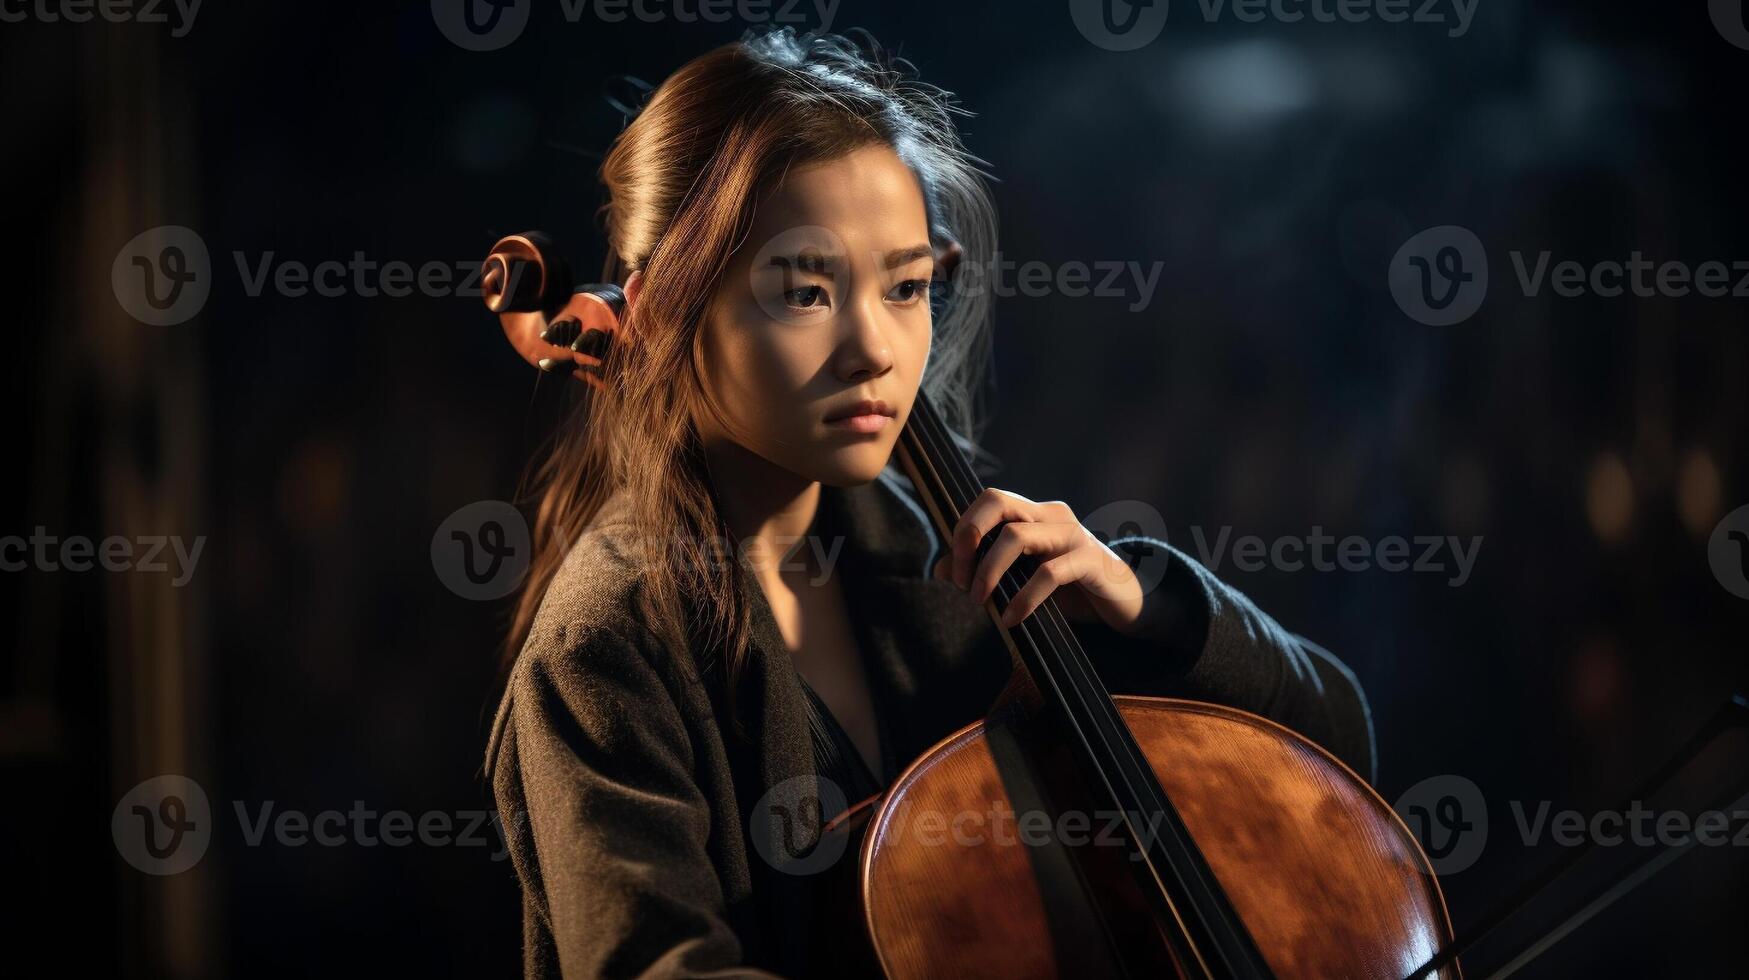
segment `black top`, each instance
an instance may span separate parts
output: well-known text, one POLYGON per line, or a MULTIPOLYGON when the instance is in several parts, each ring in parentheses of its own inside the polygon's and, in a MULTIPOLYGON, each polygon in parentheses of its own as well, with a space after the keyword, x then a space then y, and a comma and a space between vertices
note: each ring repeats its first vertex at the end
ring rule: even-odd
MULTIPOLYGON (((876 710, 878 750, 881 773, 871 772, 862 754, 825 702, 799 672, 797 676, 805 695, 807 717, 817 772, 822 780, 828 780, 842 790, 846 805, 852 805, 883 792, 896 774, 891 745, 881 711, 876 710)), ((828 820, 836 814, 822 813, 823 818, 828 820)))

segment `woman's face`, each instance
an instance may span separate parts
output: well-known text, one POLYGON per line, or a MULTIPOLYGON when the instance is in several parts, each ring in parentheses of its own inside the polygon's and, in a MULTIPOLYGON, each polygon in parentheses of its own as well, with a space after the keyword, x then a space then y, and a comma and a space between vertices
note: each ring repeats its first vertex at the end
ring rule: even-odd
POLYGON ((932 338, 928 288, 933 266, 924 200, 915 176, 889 147, 874 144, 831 161, 796 170, 759 206, 753 230, 733 259, 706 313, 697 350, 699 374, 724 417, 697 419, 703 437, 727 439, 804 478, 840 487, 873 480, 887 463, 915 399, 932 338), (865 402, 885 403, 871 414, 865 402))

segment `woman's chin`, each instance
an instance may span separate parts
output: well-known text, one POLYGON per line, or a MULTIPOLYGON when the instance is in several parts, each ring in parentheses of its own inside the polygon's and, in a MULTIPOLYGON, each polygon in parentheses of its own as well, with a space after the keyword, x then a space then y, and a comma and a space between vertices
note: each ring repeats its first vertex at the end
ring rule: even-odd
POLYGON ((838 487, 847 487, 865 484, 874 481, 886 467, 892 456, 892 447, 883 443, 872 443, 851 447, 842 447, 820 459, 814 478, 823 484, 838 487))

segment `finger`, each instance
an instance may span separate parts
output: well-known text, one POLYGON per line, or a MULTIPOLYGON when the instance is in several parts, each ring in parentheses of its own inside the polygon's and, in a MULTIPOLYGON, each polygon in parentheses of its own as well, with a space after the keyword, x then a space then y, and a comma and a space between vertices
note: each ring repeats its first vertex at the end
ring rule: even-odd
POLYGON ((1003 628, 1012 628, 1027 618, 1056 590, 1079 579, 1081 572, 1081 557, 1079 553, 1071 552, 1043 562, 1009 603, 1002 615, 1000 622, 1003 628))
POLYGON ((578 366, 574 359, 568 356, 542 358, 536 363, 540 370, 547 373, 566 375, 574 374, 578 366))
POLYGON ((989 488, 982 492, 963 512, 953 531, 951 540, 954 583, 963 589, 968 589, 972 564, 978 547, 985 537, 999 524, 1006 520, 1033 521, 1036 506, 1034 502, 1017 494, 993 488, 989 488))
POLYGON ((979 604, 984 603, 1020 554, 1053 556, 1065 552, 1076 543, 1078 526, 1032 522, 1011 522, 1002 526, 992 547, 977 564, 969 593, 979 604))

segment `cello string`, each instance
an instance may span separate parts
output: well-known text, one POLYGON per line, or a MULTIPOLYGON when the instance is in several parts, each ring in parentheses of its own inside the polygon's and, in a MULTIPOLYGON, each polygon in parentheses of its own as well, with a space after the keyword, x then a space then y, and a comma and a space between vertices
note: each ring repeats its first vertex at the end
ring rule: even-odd
MULTIPOLYGON (((915 431, 908 425, 917 445, 913 447, 920 463, 919 469, 934 481, 937 496, 949 506, 941 511, 952 526, 970 504, 974 496, 965 494, 963 474, 955 473, 953 463, 959 457, 940 449, 927 423, 934 418, 933 407, 920 391, 917 407, 912 414, 921 420, 915 431)), ((1042 654, 1042 648, 1035 627, 1017 631, 1031 646, 1042 654)))
MULTIPOLYGON (((1041 631, 1053 645, 1044 652, 1055 656, 1058 662, 1054 671, 1073 684, 1089 721, 1095 725, 1108 754, 1118 765, 1131 798, 1144 803, 1144 794, 1136 792, 1133 740, 1124 738, 1109 694, 1097 680, 1088 663, 1075 655, 1080 650, 1053 600, 1048 597, 1034 614, 1023 621, 1023 625, 1036 621, 1041 631), (1131 767, 1124 767, 1124 755, 1130 755, 1131 767)), ((964 502, 957 508, 961 513, 984 487, 956 446, 956 451, 937 451, 950 478, 962 488, 964 502)), ((952 438, 930 405, 923 415, 923 435, 936 445, 952 438)), ((999 579, 996 590, 1002 596, 1004 609, 1011 604, 1023 582, 1012 564, 999 579)), ((1148 796, 1155 795, 1143 780, 1148 796)))
MULTIPOLYGON (((1086 726, 1091 725, 1107 755, 1116 758, 1113 742, 1124 744, 1093 708, 1102 702, 1109 707, 1111 699, 1099 688, 1079 683, 1059 657, 1054 663, 1050 620, 1030 616, 1011 631, 1021 633, 1038 654, 1037 666, 1046 673, 1034 679, 1044 691, 1053 691, 1069 710, 1067 720, 1072 732, 1087 746, 1089 758, 1100 781, 1105 787, 1127 823, 1141 800, 1127 772, 1115 771, 1101 762, 1086 726), (1129 795, 1127 800, 1118 795, 1117 781, 1121 781, 1129 795), (1077 716, 1071 696, 1081 702, 1081 713, 1077 716), (1033 629, 1043 634, 1046 642, 1042 644, 1032 634, 1033 629), (1063 690, 1065 681, 1071 690, 1063 690)), ((919 421, 918 434, 922 452, 933 458, 931 478, 941 483, 954 504, 956 519, 975 497, 981 482, 969 469, 962 453, 940 449, 942 442, 950 440, 924 399, 919 401, 920 410, 913 410, 919 421)), ((1186 952, 1206 972, 1208 968, 1180 918, 1179 913, 1168 898, 1168 907, 1186 952)), ((1003 594, 1005 608, 1016 590, 1017 572, 1010 567, 999 580, 996 592, 1003 594)), ((1158 880, 1159 874, 1150 858, 1147 864, 1158 880)), ((1144 839, 1131 831, 1139 848, 1144 839)), ((1139 857, 1148 858, 1145 847, 1139 857)))
MULTIPOLYGON (((943 441, 952 442, 924 398, 919 401, 917 437, 923 454, 930 458, 928 476, 942 488, 954 506, 955 521, 975 497, 981 482, 969 469, 962 453, 941 449, 943 441)), ((1112 744, 1114 733, 1102 724, 1098 713, 1089 709, 1100 700, 1110 706, 1109 694, 1100 699, 1089 698, 1090 691, 1066 669, 1069 665, 1059 661, 1053 665, 1050 658, 1050 621, 1028 617, 1016 629, 1039 654, 1039 666, 1046 672, 1041 688, 1054 689, 1067 706, 1071 694, 1062 690, 1062 680, 1069 681, 1074 697, 1082 702, 1082 713, 1093 726, 1108 755, 1115 755, 1112 744), (1042 645, 1030 633, 1037 628, 1048 642, 1042 645)), ((1175 928, 1186 962, 1192 962, 1207 975, 1211 974, 1197 943, 1191 936, 1173 902, 1164 892, 1171 925, 1175 928)), ((1122 779, 1131 801, 1141 802, 1126 772, 1109 773, 1096 754, 1088 757, 1126 821, 1134 808, 1118 797, 1112 776, 1122 779)), ((1092 753, 1094 746, 1081 721, 1072 711, 1066 720, 1092 753)), ((997 591, 1005 591, 1004 606, 1012 599, 1014 570, 1007 570, 997 591)), ((1149 859, 1148 866, 1158 881, 1159 873, 1149 859)), ((1139 847, 1143 838, 1134 838, 1139 847)))
MULTIPOLYGON (((1176 835, 1185 832, 1181 822, 1171 825, 1172 811, 1150 768, 1143 768, 1140 751, 1054 600, 1049 596, 1022 625, 1037 619, 1049 643, 1042 651, 1058 659, 1053 672, 1068 680, 1118 773, 1100 773, 1115 794, 1109 777, 1116 775, 1129 795, 1129 801, 1146 809, 1156 830, 1172 830, 1172 835, 1154 834, 1206 933, 1212 936, 1214 922, 1227 928, 1230 941, 1222 945, 1230 957, 1240 957, 1251 974, 1268 975, 1254 941, 1243 928, 1205 863, 1198 860, 1192 844, 1176 835)), ((942 443, 953 444, 952 436, 929 405, 922 411, 920 432, 932 445, 943 466, 968 505, 983 486, 962 452, 936 449, 942 443)), ((996 591, 1002 594, 1005 608, 1018 592, 1019 573, 1012 565, 1000 579, 996 591)), ((1149 856, 1142 835, 1132 826, 1135 841, 1157 879, 1161 873, 1149 856)), ((1123 807, 1123 815, 1129 823, 1132 808, 1123 807)), ((1201 959, 1194 942, 1190 943, 1191 954, 1201 959)))
MULTIPOLYGON (((1047 641, 1040 653, 1055 657, 1056 664, 1045 663, 1057 684, 1060 677, 1073 687, 1087 721, 1093 725, 1108 756, 1116 763, 1131 798, 1141 802, 1131 779, 1132 773, 1124 772, 1119 751, 1124 741, 1111 727, 1109 695, 1095 682, 1084 664, 1077 664, 1062 655, 1067 648, 1058 622, 1049 617, 1036 615, 1022 621, 1022 626, 1036 626, 1047 641)), ((982 490, 982 482, 970 468, 961 453, 940 448, 943 442, 951 443, 951 437, 930 405, 923 414, 920 434, 926 439, 964 502, 955 504, 961 514, 982 490)), ((1001 596, 1004 609, 1011 604, 1022 584, 1018 570, 1011 565, 998 580, 994 591, 1001 596)), ((1049 598, 1039 607, 1047 612, 1056 612, 1054 603, 1049 598)), ((1102 774, 1109 780, 1111 774, 1102 774)))
MULTIPOLYGON (((931 463, 931 473, 952 505, 952 517, 954 524, 975 498, 981 483, 974 473, 965 472, 968 468, 962 454, 943 448, 944 430, 926 397, 920 394, 917 407, 913 413, 919 422, 916 433, 922 453, 931 463)), ((1067 696, 1057 675, 1062 673, 1061 665, 1052 671, 1049 656, 1049 636, 1044 623, 1029 618, 1012 630, 1026 638, 1049 675, 1041 679, 1067 702, 1067 696)), ((1007 569, 996 587, 1002 595, 1004 608, 1014 592, 1011 583, 1014 572, 1007 569)), ((1069 720, 1083 740, 1092 748, 1092 742, 1081 730, 1082 722, 1072 715, 1069 720)), ((1085 690, 1076 690, 1075 695, 1085 701, 1085 690)), ((1091 720, 1094 716, 1084 703, 1083 711, 1091 720)), ((1101 741, 1107 741, 1107 733, 1100 731, 1101 741)))
MULTIPOLYGON (((946 489, 953 502, 956 521, 982 491, 982 483, 956 448, 944 448, 944 442, 951 446, 951 439, 930 404, 920 398, 919 436, 929 454, 935 458, 939 476, 947 485, 946 489)), ((1017 591, 1017 575, 1011 565, 999 578, 994 591, 1001 596, 1005 609, 1017 591)), ((1041 663, 1050 664, 1042 657, 1051 653, 1048 642, 1051 638, 1047 622, 1030 617, 1016 629, 1037 630, 1048 643, 1040 644, 1035 640, 1033 645, 1041 654, 1041 663)), ((1078 685, 1075 693, 1084 703, 1083 709, 1089 720, 1097 724, 1099 715, 1093 711, 1084 685, 1078 685)), ((1059 663, 1051 674, 1061 675, 1073 684, 1076 679, 1067 675, 1059 663)), ((1101 742, 1106 742, 1107 753, 1112 752, 1107 731, 1100 731, 1101 742)), ((1059 679, 1054 676, 1050 679, 1053 686, 1060 687, 1059 679)))
MULTIPOLYGON (((940 449, 937 437, 928 424, 934 411, 921 391, 912 417, 920 423, 915 427, 908 424, 906 428, 920 476, 932 483, 931 487, 918 487, 919 492, 934 492, 939 502, 947 504, 940 510, 951 529, 974 497, 963 490, 966 485, 963 473, 956 473, 953 463, 961 457, 940 449)), ((1045 644, 1040 642, 1039 625, 1029 621, 1010 631, 1018 642, 1024 642, 1033 650, 1039 663, 1046 664, 1045 644)), ((1034 679, 1043 682, 1041 686, 1056 689, 1059 697, 1066 698, 1055 676, 1034 679)), ((1080 722, 1071 715, 1069 722, 1075 732, 1084 742, 1088 741, 1086 734, 1080 731, 1080 722)))
MULTIPOLYGON (((917 487, 919 493, 930 492, 936 497, 944 519, 952 525, 969 505, 971 497, 963 498, 957 493, 951 463, 953 457, 936 448, 925 425, 914 426, 907 424, 905 432, 920 476, 932 483, 932 487, 917 487)), ((924 393, 920 391, 912 418, 926 420, 933 411, 924 393)), ((1039 641, 1031 629, 1017 631, 1023 640, 1036 651, 1042 650, 1039 641)))

